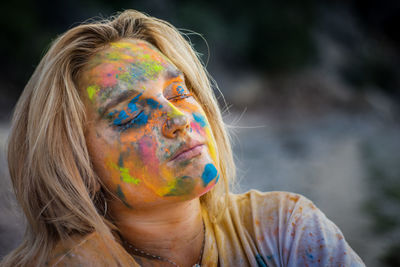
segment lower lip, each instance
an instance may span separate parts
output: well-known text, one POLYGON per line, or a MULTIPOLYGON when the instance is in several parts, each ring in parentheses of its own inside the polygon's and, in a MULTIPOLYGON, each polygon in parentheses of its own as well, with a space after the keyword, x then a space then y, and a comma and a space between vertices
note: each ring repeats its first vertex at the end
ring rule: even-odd
POLYGON ((193 158, 201 154, 203 147, 203 145, 198 145, 180 154, 175 158, 174 157, 173 161, 179 161, 188 160, 193 158))

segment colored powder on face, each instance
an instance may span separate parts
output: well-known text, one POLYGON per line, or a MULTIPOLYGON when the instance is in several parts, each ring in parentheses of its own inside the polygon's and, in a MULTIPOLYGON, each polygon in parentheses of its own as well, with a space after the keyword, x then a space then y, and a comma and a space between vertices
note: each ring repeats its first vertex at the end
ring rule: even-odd
POLYGON ((213 164, 210 163, 206 165, 203 172, 202 177, 203 182, 204 186, 205 186, 215 178, 218 174, 218 172, 216 168, 213 164))
POLYGON ((106 58, 111 61, 129 60, 131 60, 133 59, 132 56, 127 55, 127 54, 116 51, 113 51, 106 54, 106 58))
POLYGON ((92 101, 93 101, 93 98, 96 93, 100 90, 100 87, 97 85, 92 85, 88 87, 87 86, 87 90, 86 88, 88 95, 89 99, 92 101))
POLYGON ((153 79, 157 78, 158 74, 164 69, 162 65, 157 61, 155 61, 151 60, 151 61, 144 62, 141 64, 141 68, 144 70, 146 78, 153 79))
POLYGON ((201 127, 205 127, 206 126, 206 122, 204 116, 199 113, 194 112, 193 115, 194 120, 199 123, 201 127))
POLYGON ((195 187, 195 181, 191 177, 185 176, 184 177, 178 178, 175 185, 165 196, 178 196, 187 195, 191 193, 195 187))
POLYGON ((192 129, 196 131, 197 133, 204 134, 204 129, 198 124, 200 123, 192 122, 190 124, 191 128, 189 129, 192 129))
POLYGON ((147 166, 148 170, 151 171, 158 172, 159 165, 159 161, 157 157, 157 144, 151 136, 145 136, 139 140, 138 144, 140 152, 140 157, 144 165, 147 166))
POLYGON ((120 72, 118 69, 117 62, 111 62, 113 63, 107 62, 105 62, 100 65, 96 67, 91 70, 91 75, 96 78, 96 84, 100 85, 102 88, 111 87, 115 86, 118 82, 116 75, 120 72))
POLYGON ((133 121, 134 125, 139 126, 137 127, 147 124, 148 120, 148 115, 147 115, 142 112, 142 113, 139 114, 133 121))
POLYGON ((136 185, 140 183, 140 180, 138 179, 133 178, 129 173, 129 169, 120 167, 119 169, 121 177, 122 180, 127 183, 131 183, 136 184, 136 185))
POLYGON ((124 120, 128 118, 129 118, 129 117, 124 110, 123 110, 119 112, 118 116, 119 117, 115 119, 113 123, 115 125, 120 125, 122 122, 124 120))
POLYGON ((133 103, 128 103, 128 109, 130 113, 134 113, 134 112, 138 111, 137 105, 133 103))
POLYGON ((168 104, 171 109, 171 111, 169 111, 167 115, 168 115, 169 118, 173 118, 183 116, 185 115, 180 111, 173 105, 169 102, 168 103, 168 104))
POLYGON ((133 104, 138 102, 139 98, 141 97, 142 93, 139 93, 138 95, 133 98, 130 102, 130 103, 134 103, 133 104))
POLYGON ((161 169, 161 175, 167 183, 161 186, 152 186, 152 188, 155 193, 160 196, 164 196, 170 192, 175 188, 176 188, 177 180, 178 180, 176 176, 169 170, 162 168, 161 169))
POLYGON ((128 48, 129 50, 132 46, 132 43, 128 42, 113 42, 109 44, 111 45, 109 46, 121 49, 128 48))
POLYGON ((124 167, 123 158, 121 153, 118 160, 118 167, 124 167))
POLYGON ((142 81, 146 79, 150 79, 153 80, 157 78, 159 74, 164 68, 158 61, 152 59, 147 55, 137 55, 135 55, 140 57, 136 58, 135 62, 130 64, 128 70, 128 76, 126 73, 122 75, 122 79, 127 82, 129 82, 142 81))
POLYGON ((111 112, 108 114, 108 117, 111 117, 115 115, 118 111, 115 110, 111 112))
POLYGON ((210 142, 208 146, 211 158, 215 161, 217 158, 217 156, 215 146, 215 142, 213 141, 213 137, 211 133, 211 131, 209 127, 206 127, 206 134, 207 138, 210 142))
POLYGON ((128 104, 128 109, 129 109, 131 113, 138 111, 138 109, 136 105, 137 101, 138 103, 139 97, 143 94, 141 93, 139 94, 132 99, 128 104))
POLYGON ((145 44, 125 42, 117 42, 111 44, 111 48, 106 52, 102 54, 99 54, 94 63, 96 66, 91 71, 93 76, 96 77, 96 83, 102 87, 112 87, 118 85, 120 82, 125 83, 131 86, 140 81, 145 81, 148 79, 155 80, 164 69, 165 60, 163 58, 153 47, 145 44))
POLYGON ((118 164, 121 166, 115 165, 117 164, 112 163, 112 167, 116 169, 120 172, 120 178, 123 182, 135 184, 136 185, 140 183, 140 180, 135 178, 130 175, 129 170, 128 168, 124 168, 123 165, 122 159, 120 156, 118 164))
POLYGON ((109 99, 112 93, 112 90, 108 88, 104 90, 103 89, 100 95, 100 99, 102 103, 103 102, 109 99))
POLYGON ((152 99, 147 99, 147 104, 153 109, 158 109, 162 108, 162 104, 161 106, 156 100, 152 99))
POLYGON ((117 185, 117 192, 116 192, 118 197, 124 204, 126 206, 129 208, 132 208, 132 206, 126 202, 126 199, 121 187, 119 186, 121 185, 117 185))
POLYGON ((268 266, 265 261, 263 257, 259 254, 257 254, 256 257, 257 265, 260 267, 268 267, 268 266))
POLYGON ((219 173, 216 179, 215 184, 219 181, 220 176, 219 173))
POLYGON ((133 82, 131 78, 131 76, 129 72, 122 72, 124 73, 120 73, 116 75, 116 78, 120 81, 122 81, 126 83, 131 83, 133 82))
POLYGON ((148 75, 144 69, 142 68, 141 63, 132 63, 129 68, 129 81, 132 82, 139 81, 143 81, 148 75))
POLYGON ((117 119, 114 121, 114 125, 116 125, 122 128, 119 130, 123 131, 126 130, 130 128, 139 128, 146 125, 148 121, 149 117, 149 116, 142 112, 141 112, 133 119, 129 121, 125 124, 124 125, 116 124, 115 122, 117 119))
POLYGON ((183 87, 181 86, 177 86, 176 90, 179 95, 180 95, 184 94, 184 90, 185 91, 183 87))
POLYGON ((216 183, 212 183, 212 182, 208 184, 204 189, 204 193, 208 192, 210 190, 214 187, 216 183))

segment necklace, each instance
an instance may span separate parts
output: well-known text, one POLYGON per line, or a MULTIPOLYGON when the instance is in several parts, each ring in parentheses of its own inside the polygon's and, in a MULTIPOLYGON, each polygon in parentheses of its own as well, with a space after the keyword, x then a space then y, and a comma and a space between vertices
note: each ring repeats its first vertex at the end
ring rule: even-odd
MULTIPOLYGON (((154 255, 139 249, 130 244, 129 242, 122 238, 122 235, 121 238, 126 247, 129 247, 129 249, 134 251, 139 254, 143 255, 146 257, 153 259, 162 261, 167 262, 175 266, 180 267, 178 264, 173 261, 163 257, 156 255, 154 255)), ((192 267, 200 267, 204 248, 205 244, 205 225, 203 220, 203 239, 202 246, 198 260, 192 267)))

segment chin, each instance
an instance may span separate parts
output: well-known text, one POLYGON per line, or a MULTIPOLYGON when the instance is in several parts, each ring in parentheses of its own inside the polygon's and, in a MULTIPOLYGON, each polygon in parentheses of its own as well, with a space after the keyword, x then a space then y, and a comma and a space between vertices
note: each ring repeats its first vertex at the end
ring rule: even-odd
POLYGON ((210 182, 207 186, 202 188, 202 191, 201 189, 198 195, 198 197, 200 197, 205 194, 209 192, 217 183, 219 179, 219 174, 218 177, 214 180, 210 182))
POLYGON ((200 197, 206 194, 212 189, 215 184, 213 185, 209 187, 208 187, 200 193, 197 197, 200 197))
POLYGON ((162 196, 164 198, 177 199, 175 198, 181 199, 188 200, 200 197, 210 191, 215 185, 218 181, 219 175, 214 179, 212 180, 205 186, 201 178, 196 178, 194 179, 190 177, 182 178, 177 179, 176 186, 171 189, 168 193, 162 196))

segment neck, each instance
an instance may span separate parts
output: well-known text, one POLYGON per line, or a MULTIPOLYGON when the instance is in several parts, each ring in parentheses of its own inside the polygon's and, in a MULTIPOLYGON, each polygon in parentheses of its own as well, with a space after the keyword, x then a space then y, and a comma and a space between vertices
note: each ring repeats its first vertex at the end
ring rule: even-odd
POLYGON ((145 252, 173 261, 180 266, 191 266, 198 261, 202 247, 204 237, 200 203, 199 198, 197 198, 189 201, 174 203, 143 210, 134 210, 128 209, 118 203, 111 203, 110 211, 115 223, 118 228, 123 239, 134 247, 145 252))

